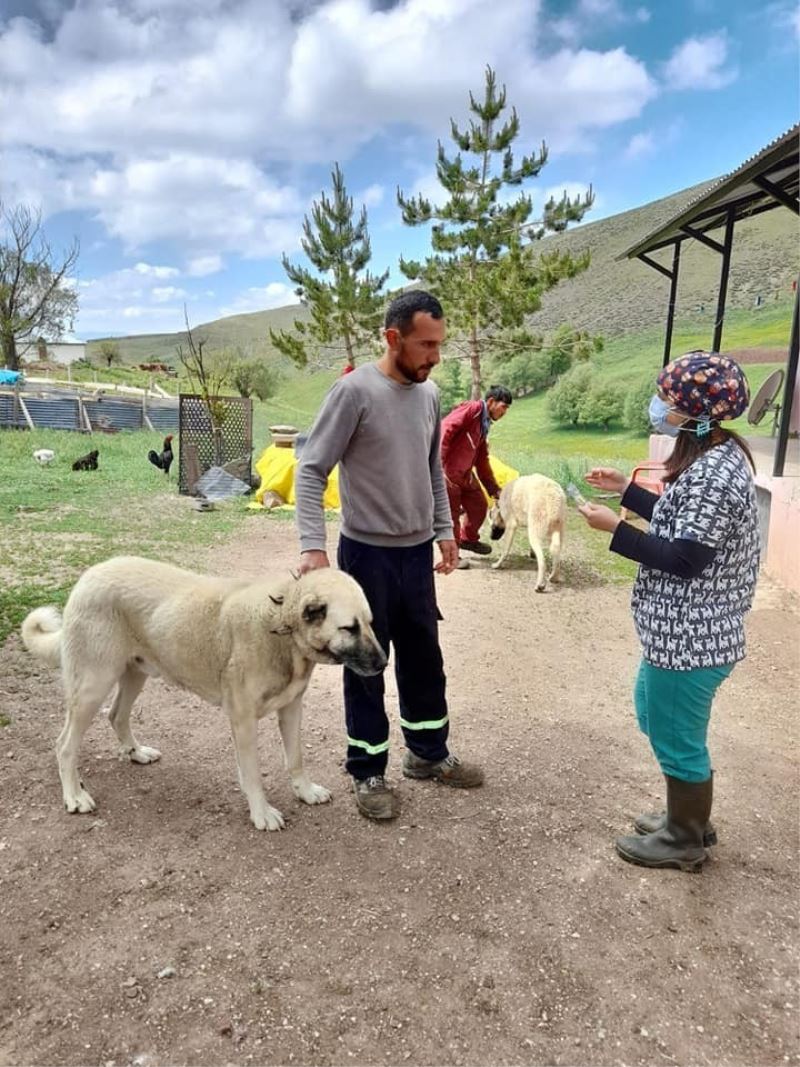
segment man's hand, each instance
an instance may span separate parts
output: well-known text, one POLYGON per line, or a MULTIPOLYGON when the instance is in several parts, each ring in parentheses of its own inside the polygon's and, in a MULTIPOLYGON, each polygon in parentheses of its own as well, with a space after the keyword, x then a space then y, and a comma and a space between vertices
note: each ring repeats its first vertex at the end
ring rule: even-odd
POLYGON ((299 566, 297 570, 300 576, 313 570, 330 567, 330 564, 327 553, 323 550, 310 550, 302 553, 299 566))
POLYGON ((435 565, 434 570, 439 573, 446 575, 456 569, 459 555, 457 542, 453 539, 438 541, 438 546, 442 557, 440 562, 435 565))
POLYGON ((623 495, 630 482, 630 478, 617 469, 605 467, 595 467, 585 475, 585 481, 594 488, 623 495))
POLYGON ((605 506, 592 503, 586 503, 578 508, 579 513, 584 517, 590 527, 612 533, 615 531, 621 520, 619 516, 611 509, 605 506))

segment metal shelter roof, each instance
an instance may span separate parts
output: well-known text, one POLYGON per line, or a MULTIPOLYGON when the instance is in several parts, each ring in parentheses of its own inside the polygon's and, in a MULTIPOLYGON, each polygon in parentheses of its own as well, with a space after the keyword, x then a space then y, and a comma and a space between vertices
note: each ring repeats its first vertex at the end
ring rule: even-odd
POLYGON ((783 205, 797 212, 800 179, 800 122, 776 139, 729 174, 720 178, 706 191, 693 199, 677 214, 620 255, 618 259, 633 258, 692 238, 724 225, 732 215, 735 222, 783 205))

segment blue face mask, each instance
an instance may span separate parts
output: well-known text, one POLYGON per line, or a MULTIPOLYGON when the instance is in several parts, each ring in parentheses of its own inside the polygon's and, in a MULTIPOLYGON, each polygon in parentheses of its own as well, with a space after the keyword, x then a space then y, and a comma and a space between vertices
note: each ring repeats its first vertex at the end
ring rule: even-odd
POLYGON ((667 421, 667 416, 673 410, 669 404, 656 394, 651 399, 648 411, 652 427, 657 432, 672 437, 677 437, 679 433, 680 427, 672 424, 667 421))

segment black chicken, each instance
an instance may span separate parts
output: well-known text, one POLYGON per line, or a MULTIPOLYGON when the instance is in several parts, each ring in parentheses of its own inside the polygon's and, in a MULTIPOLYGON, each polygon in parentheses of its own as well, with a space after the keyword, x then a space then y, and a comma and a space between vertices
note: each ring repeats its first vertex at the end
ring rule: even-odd
POLYGON ((160 454, 153 450, 149 450, 148 455, 149 461, 155 466, 162 470, 168 476, 174 457, 171 443, 174 436, 170 434, 165 437, 162 450, 160 454))
POLYGON ((75 460, 72 465, 72 471, 85 471, 98 469, 98 464, 99 450, 92 450, 87 454, 75 460))

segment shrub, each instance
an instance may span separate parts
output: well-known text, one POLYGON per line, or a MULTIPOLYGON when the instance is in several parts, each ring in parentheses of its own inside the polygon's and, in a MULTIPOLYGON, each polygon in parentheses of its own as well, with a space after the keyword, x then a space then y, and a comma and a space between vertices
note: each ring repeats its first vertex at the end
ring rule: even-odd
POLYGON ((654 376, 650 374, 633 385, 625 397, 623 413, 623 422, 626 428, 635 432, 646 434, 652 431, 648 410, 650 400, 655 391, 654 376))
POLYGON ((581 401, 579 408, 579 422, 584 425, 600 425, 607 431, 609 423, 621 417, 623 408, 624 398, 618 385, 606 382, 593 382, 581 401))
POLYGON ((581 406, 594 381, 594 374, 592 368, 584 362, 576 365, 560 378, 549 394, 549 409, 554 419, 559 423, 577 426, 580 420, 581 406))

